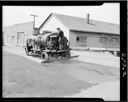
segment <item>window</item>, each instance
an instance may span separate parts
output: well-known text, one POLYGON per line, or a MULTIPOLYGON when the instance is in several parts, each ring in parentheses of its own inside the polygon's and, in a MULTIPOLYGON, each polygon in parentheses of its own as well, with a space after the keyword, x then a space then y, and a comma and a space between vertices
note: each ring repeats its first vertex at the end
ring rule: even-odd
POLYGON ((76 38, 76 42, 77 46, 81 46, 82 47, 87 46, 87 36, 77 36, 76 38))
POLYGON ((110 42, 112 45, 116 45, 118 42, 118 38, 112 38, 111 37, 110 42))
POLYGON ((18 32, 17 35, 17 40, 18 44, 23 44, 24 42, 24 34, 22 32, 18 32))
POLYGON ((10 43, 10 36, 7 36, 7 42, 10 43))
POLYGON ((79 37, 78 38, 77 36, 76 41, 79 41, 79 37))
POLYGON ((104 43, 103 44, 107 43, 107 37, 100 37, 100 43, 104 43))
POLYGON ((121 39, 117 38, 117 41, 120 45, 120 40, 121 39))
POLYGON ((11 44, 14 44, 15 40, 15 36, 11 36, 11 44))
POLYGON ((77 39, 78 42, 81 43, 86 43, 87 39, 87 37, 85 36, 78 36, 77 39))

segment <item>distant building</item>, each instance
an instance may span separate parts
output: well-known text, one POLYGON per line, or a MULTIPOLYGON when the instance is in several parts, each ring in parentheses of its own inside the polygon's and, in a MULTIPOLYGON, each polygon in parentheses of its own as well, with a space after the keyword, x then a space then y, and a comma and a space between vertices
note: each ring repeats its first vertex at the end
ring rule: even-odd
POLYGON ((64 32, 64 35, 68 38, 70 43, 70 47, 93 48, 119 48, 120 46, 120 29, 119 25, 115 24, 109 23, 93 20, 92 21, 89 17, 89 14, 87 14, 87 18, 83 18, 70 16, 59 14, 53 13, 52 12, 39 28, 39 32, 41 33, 45 30, 55 31, 56 29, 56 28, 60 27, 64 32))
POLYGON ((3 31, 3 44, 5 45, 18 46, 22 46, 24 45, 27 38, 28 37, 32 35, 37 35, 38 33, 42 33, 52 31, 56 31, 56 28, 60 27, 64 32, 64 34, 68 39, 70 43, 70 47, 79 48, 118 48, 119 50, 120 46, 120 29, 119 25, 115 24, 92 20, 89 18, 89 14, 87 14, 87 18, 83 18, 70 16, 60 14, 52 13, 48 16, 48 17, 43 23, 40 27, 41 28, 35 28, 33 31, 33 22, 24 23, 18 24, 12 26, 4 27, 2 33, 3 31))
POLYGON ((16 24, 12 26, 8 26, 3 28, 3 41, 4 45, 17 46, 23 46, 24 45, 27 38, 28 37, 32 35, 36 35, 38 33, 38 29, 37 28, 33 30, 33 22, 28 22, 26 23, 16 24))

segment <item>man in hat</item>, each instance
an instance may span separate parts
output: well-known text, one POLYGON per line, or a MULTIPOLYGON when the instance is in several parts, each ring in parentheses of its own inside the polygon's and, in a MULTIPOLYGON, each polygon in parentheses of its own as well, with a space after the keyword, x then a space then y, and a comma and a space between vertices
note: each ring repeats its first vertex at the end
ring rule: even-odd
POLYGON ((58 27, 57 29, 58 33, 58 37, 63 37, 64 36, 64 32, 58 27))
POLYGON ((67 39, 64 35, 63 31, 59 28, 57 28, 58 32, 59 42, 59 49, 62 49, 60 50, 65 49, 67 48, 67 44, 68 40, 67 39))

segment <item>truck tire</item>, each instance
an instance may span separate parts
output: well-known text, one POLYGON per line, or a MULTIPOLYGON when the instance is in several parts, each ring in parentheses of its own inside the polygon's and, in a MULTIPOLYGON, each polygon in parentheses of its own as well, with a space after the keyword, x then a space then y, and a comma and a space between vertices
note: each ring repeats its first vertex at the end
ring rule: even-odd
POLYGON ((27 47, 26 46, 25 51, 27 56, 29 56, 29 52, 27 47))
POLYGON ((42 62, 44 62, 49 61, 49 57, 47 53, 46 52, 42 52, 41 54, 41 58, 42 62))
POLYGON ((114 56, 117 56, 117 51, 115 51, 113 52, 114 56))

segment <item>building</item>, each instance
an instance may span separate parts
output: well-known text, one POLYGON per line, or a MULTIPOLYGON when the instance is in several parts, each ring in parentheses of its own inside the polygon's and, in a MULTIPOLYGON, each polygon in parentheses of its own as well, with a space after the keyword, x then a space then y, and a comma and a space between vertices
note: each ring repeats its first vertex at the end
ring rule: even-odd
POLYGON ((83 18, 70 16, 59 14, 53 13, 52 12, 39 28, 39 32, 41 33, 45 30, 55 31, 56 29, 56 28, 60 27, 64 32, 64 34, 68 39, 70 43, 70 47, 81 48, 115 48, 120 48, 120 29, 119 25, 115 24, 109 23, 93 20, 92 21, 89 17, 89 14, 87 14, 87 18, 83 18))
POLYGON ((3 30, 3 35, 4 45, 19 46, 23 46, 25 44, 27 37, 28 37, 32 35, 37 34, 37 29, 36 27, 33 31, 33 22, 29 22, 25 23, 17 24, 10 26, 4 27, 3 30))

